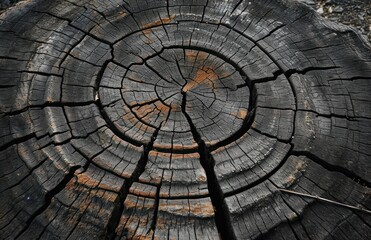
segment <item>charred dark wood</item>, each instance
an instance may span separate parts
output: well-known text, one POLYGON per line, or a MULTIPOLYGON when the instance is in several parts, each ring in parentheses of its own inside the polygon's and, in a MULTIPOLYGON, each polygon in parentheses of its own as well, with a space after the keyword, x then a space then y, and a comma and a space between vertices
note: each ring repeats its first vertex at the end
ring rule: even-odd
POLYGON ((350 29, 327 22, 303 4, 284 0, 219 1, 213 0, 187 1, 176 0, 78 1, 55 1, 38 0, 23 2, 0 15, 0 239, 371 239, 370 195, 371 179, 371 48, 350 29))

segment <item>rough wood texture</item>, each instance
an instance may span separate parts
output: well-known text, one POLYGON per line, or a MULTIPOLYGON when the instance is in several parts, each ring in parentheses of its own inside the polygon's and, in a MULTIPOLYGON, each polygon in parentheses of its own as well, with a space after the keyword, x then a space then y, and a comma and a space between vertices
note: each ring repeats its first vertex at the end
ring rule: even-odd
POLYGON ((0 15, 0 239, 308 239, 371 239, 371 215, 361 209, 370 209, 371 165, 371 48, 351 30, 323 21, 314 11, 299 3, 283 0, 201 0, 193 1, 171 0, 84 0, 58 1, 37 0, 24 2, 0 15), (315 196, 357 207, 352 209, 320 200, 315 196), (313 195, 313 199, 291 193, 291 191, 313 195))

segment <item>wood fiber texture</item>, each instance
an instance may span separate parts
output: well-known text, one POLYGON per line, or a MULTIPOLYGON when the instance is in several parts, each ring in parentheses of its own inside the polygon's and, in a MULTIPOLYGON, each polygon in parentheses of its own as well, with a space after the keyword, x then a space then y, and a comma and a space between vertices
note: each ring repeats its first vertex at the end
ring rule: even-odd
POLYGON ((295 193, 303 193, 363 209, 371 209, 371 49, 353 30, 329 23, 304 4, 286 0, 108 0, 37 0, 23 2, 0 15, 0 239, 309 239, 313 240, 346 239, 371 239, 371 214, 367 211, 348 208, 295 193))

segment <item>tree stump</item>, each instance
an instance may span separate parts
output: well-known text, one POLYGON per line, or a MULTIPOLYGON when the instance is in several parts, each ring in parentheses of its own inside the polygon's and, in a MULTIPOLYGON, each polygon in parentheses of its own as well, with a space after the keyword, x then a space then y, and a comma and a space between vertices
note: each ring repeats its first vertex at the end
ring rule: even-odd
POLYGON ((167 0, 56 1, 36 0, 21 3, 0 15, 0 239, 314 239, 371 239, 370 193, 371 181, 371 82, 371 48, 353 30, 329 23, 303 4, 286 0, 199 0, 195 1, 167 0))

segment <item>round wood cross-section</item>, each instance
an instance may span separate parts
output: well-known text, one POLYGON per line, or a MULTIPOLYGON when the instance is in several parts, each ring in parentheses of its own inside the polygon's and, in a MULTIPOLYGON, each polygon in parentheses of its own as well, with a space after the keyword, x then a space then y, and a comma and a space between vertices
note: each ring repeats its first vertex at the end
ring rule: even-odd
POLYGON ((96 0, 23 1, 0 15, 0 239, 296 239, 371 239, 371 47, 351 29, 327 22, 308 7, 292 0, 197 0, 193 1, 171 0, 112 0, 108 1, 96 0))
MULTIPOLYGON (((120 64, 108 63, 100 80, 99 93, 99 98, 102 104, 103 114, 116 131, 117 135, 142 145, 148 145, 155 131, 158 131, 154 146, 157 151, 162 151, 182 153, 191 151, 196 152, 198 146, 192 136, 192 127, 202 135, 208 145, 213 146, 222 142, 238 133, 248 118, 249 101, 250 91, 239 71, 227 62, 211 53, 203 51, 188 49, 182 46, 175 48, 165 49, 160 53, 149 57, 137 64, 131 62, 120 64)), ((127 50, 131 46, 120 45, 114 47, 119 51, 127 50)), ((141 43, 135 42, 130 44, 139 47, 141 43)), ((124 53, 122 58, 118 62, 126 61, 124 53)), ((134 38, 139 39, 140 35, 134 38)))

